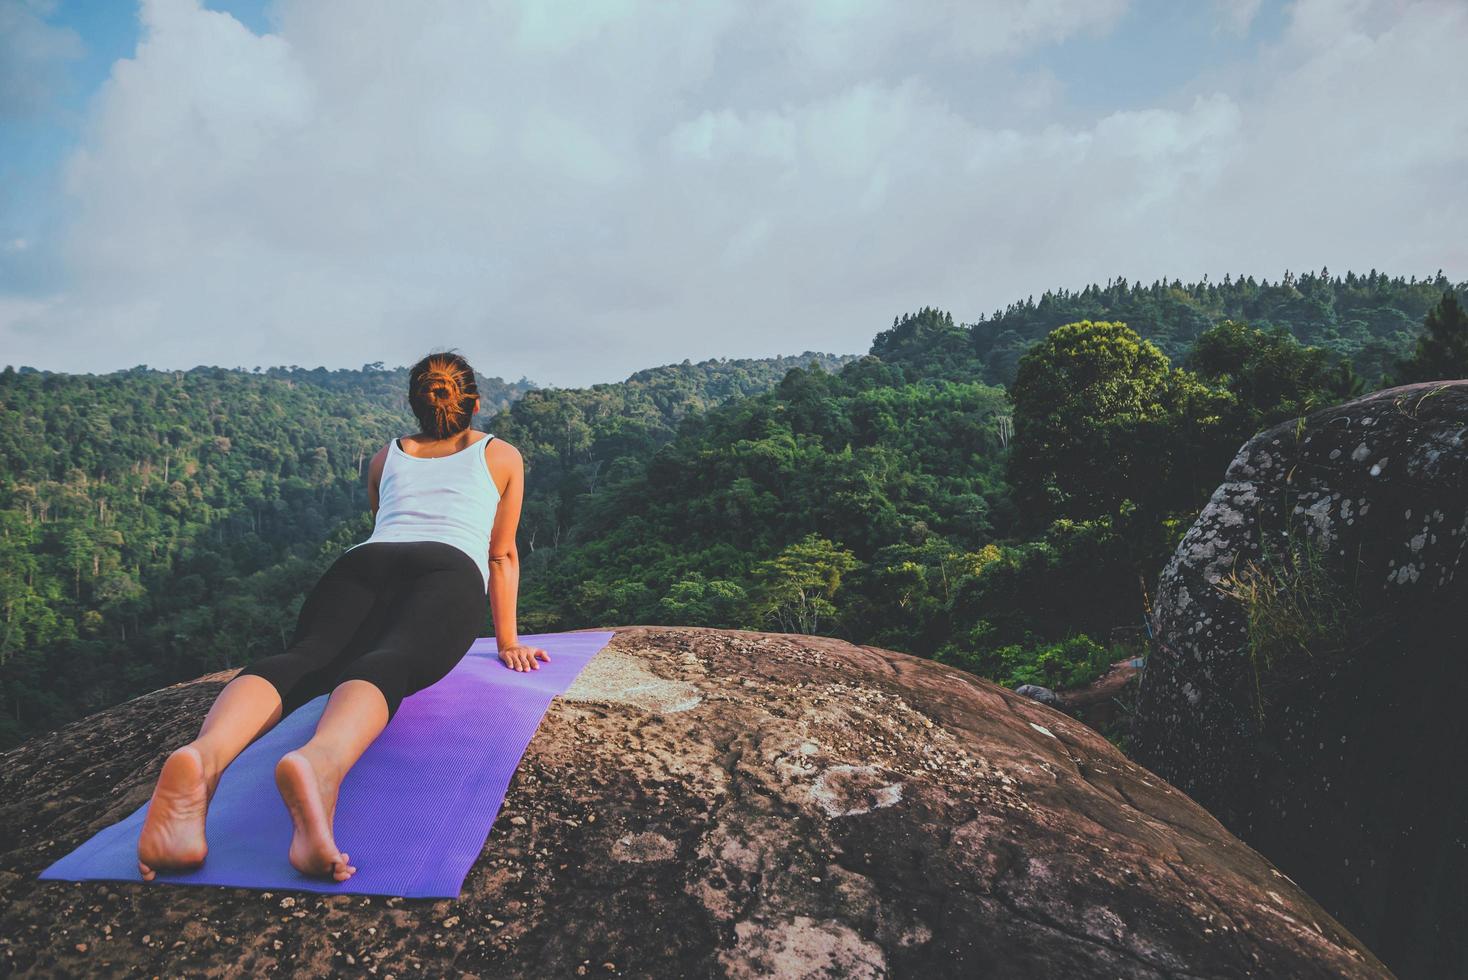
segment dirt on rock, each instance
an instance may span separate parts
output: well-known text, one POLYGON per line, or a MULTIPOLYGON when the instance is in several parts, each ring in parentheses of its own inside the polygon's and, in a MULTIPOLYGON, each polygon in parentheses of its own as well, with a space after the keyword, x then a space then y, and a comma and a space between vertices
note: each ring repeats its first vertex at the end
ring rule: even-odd
POLYGON ((1388 977, 1381 963, 1297 886, 1182 793, 1128 759, 1094 731, 1060 713, 947 665, 824 637, 694 628, 625 626, 551 705, 519 768, 486 845, 457 900, 424 900, 114 882, 40 882, 36 874, 92 834, 145 803, 167 752, 191 737, 229 673, 215 674, 132 700, 0 755, 0 973, 25 976, 451 975, 493 977, 653 976, 658 977, 1388 977))

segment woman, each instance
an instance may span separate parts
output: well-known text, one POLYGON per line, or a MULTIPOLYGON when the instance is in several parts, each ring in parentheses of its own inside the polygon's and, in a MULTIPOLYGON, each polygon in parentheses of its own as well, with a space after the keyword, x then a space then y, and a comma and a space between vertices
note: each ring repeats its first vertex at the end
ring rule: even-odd
POLYGON ((538 669, 547 652, 518 643, 514 621, 519 569, 515 541, 523 494, 523 461, 517 449, 469 426, 480 405, 473 368, 457 353, 432 353, 409 371, 409 402, 424 431, 390 443, 374 456, 368 471, 368 497, 376 520, 372 536, 339 555, 305 600, 290 648, 244 668, 219 694, 195 739, 165 760, 138 841, 139 870, 147 881, 158 872, 197 868, 206 857, 205 815, 223 769, 250 743, 296 707, 327 691, 331 692, 312 739, 279 760, 274 776, 295 827, 288 859, 302 873, 345 881, 357 870, 334 842, 332 830, 337 791, 344 776, 391 720, 403 698, 440 680, 460 661, 483 627, 486 592, 492 609, 500 660, 515 671, 538 669))

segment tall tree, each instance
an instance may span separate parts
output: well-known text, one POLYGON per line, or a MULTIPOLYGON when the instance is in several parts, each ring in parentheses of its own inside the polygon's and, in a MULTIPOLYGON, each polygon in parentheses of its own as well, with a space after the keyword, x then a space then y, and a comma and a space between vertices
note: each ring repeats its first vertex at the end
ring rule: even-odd
POLYGON ((1140 502, 1155 497, 1163 485, 1162 470, 1167 460, 1155 452, 1158 428, 1168 429, 1177 412, 1182 378, 1159 349, 1122 323, 1084 321, 1058 327, 1022 356, 1010 394, 1014 404, 1015 433, 1009 460, 1009 475, 1019 501, 1032 521, 1040 524, 1057 517, 1085 518, 1114 514, 1125 499, 1140 502))
POLYGON ((1468 377, 1468 318, 1454 291, 1448 290, 1443 293, 1439 303, 1429 311, 1424 320, 1425 331, 1418 339, 1414 355, 1400 362, 1395 383, 1419 381, 1457 379, 1468 377))
POLYGON ((833 600, 841 585, 843 575, 858 566, 859 562, 851 552, 818 534, 810 533, 800 540, 787 546, 779 555, 756 566, 753 574, 756 596, 756 611, 764 621, 776 625, 784 632, 815 634, 827 623, 838 618, 839 609, 833 600))

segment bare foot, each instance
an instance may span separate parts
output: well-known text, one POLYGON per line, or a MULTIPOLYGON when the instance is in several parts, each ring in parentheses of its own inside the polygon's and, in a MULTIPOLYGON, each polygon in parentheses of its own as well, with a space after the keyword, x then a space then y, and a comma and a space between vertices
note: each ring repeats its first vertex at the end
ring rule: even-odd
POLYGON ((151 799, 138 842, 138 866, 144 880, 152 881, 158 871, 172 872, 192 870, 203 864, 207 851, 205 828, 208 805, 216 781, 210 778, 200 752, 190 744, 174 751, 165 762, 151 799))
POLYGON ((275 770, 277 786, 292 818, 295 829, 289 851, 290 864, 303 874, 332 877, 339 882, 347 880, 357 869, 349 864, 349 856, 338 849, 331 834, 337 788, 335 782, 319 772, 305 753, 297 749, 282 757, 275 770))

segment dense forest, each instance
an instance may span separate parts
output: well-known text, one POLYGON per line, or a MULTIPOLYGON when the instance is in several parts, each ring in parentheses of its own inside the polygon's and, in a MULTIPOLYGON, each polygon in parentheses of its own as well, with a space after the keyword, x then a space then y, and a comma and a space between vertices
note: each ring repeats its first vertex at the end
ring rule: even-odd
POLYGON ((1181 361, 1204 331, 1226 320, 1246 323, 1265 331, 1281 328, 1301 343, 1340 356, 1364 381, 1368 391, 1387 386, 1397 358, 1414 343, 1427 312, 1452 285, 1440 270, 1433 278, 1393 277, 1372 270, 1363 276, 1349 271, 1343 278, 1324 268, 1318 273, 1284 274, 1277 282, 1225 275, 1221 282, 1155 281, 1148 285, 1120 278, 1077 291, 1060 290, 1016 302, 971 325, 969 353, 982 365, 984 381, 1008 385, 1026 348, 1054 328, 1070 322, 1105 320, 1125 322, 1174 361, 1181 361))
MULTIPOLYGON (((521 528, 521 633, 633 622, 672 623, 825 633, 942 659, 1007 683, 1084 684, 1117 657, 1141 652, 1145 589, 1241 443, 1262 426, 1388 383, 1468 374, 1468 328, 1460 305, 1468 285, 1376 275, 1331 277, 1325 271, 1272 284, 1251 279, 1139 287, 1123 281, 1042 296, 968 325, 933 307, 897 317, 864 354, 673 364, 586 389, 550 389, 480 377, 485 409, 475 424, 517 445, 527 460, 528 493, 521 528)), ((406 405, 406 369, 370 364, 357 371, 203 368, 75 376, 7 366, 0 375, 0 747, 151 688, 281 650, 305 592, 339 551, 370 533, 363 476, 366 460, 390 437, 417 429, 406 405)))

